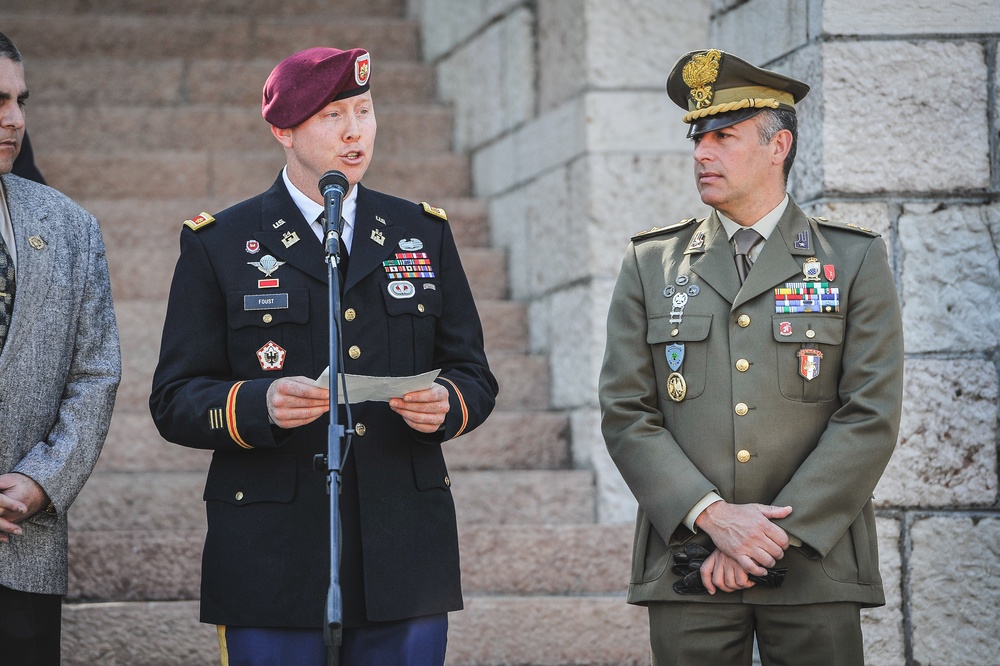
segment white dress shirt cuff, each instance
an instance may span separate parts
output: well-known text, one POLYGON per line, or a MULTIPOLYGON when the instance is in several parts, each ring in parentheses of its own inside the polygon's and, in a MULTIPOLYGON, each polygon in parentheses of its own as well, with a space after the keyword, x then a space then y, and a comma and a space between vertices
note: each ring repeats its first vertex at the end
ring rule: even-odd
POLYGON ((724 499, 714 491, 711 491, 702 498, 686 515, 682 523, 694 533, 698 533, 695 522, 699 515, 710 505, 724 499))

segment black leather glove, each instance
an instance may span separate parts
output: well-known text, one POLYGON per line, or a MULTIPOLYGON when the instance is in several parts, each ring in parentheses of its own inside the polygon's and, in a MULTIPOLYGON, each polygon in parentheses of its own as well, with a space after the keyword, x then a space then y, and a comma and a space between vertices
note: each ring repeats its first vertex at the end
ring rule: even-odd
MULTIPOLYGON (((700 575, 700 567, 715 548, 713 543, 706 547, 693 542, 684 545, 684 547, 673 554, 674 564, 671 570, 675 574, 682 577, 673 584, 674 591, 683 595, 706 594, 707 590, 702 583, 700 575)), ((762 576, 748 574, 749 579, 758 585, 770 588, 778 588, 782 583, 788 568, 769 568, 766 575, 762 576)))

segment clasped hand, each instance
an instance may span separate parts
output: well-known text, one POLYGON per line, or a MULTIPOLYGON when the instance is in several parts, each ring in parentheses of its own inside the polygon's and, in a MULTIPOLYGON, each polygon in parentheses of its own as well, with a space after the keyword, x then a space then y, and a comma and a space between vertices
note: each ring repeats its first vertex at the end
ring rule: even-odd
POLYGON ((789 546, 788 534, 771 520, 787 517, 792 513, 792 506, 779 507, 759 504, 731 504, 720 500, 705 509, 696 521, 696 526, 710 536, 716 548, 705 561, 700 570, 702 583, 711 595, 717 591, 730 592, 753 587, 755 583, 749 579, 749 575, 766 576, 768 568, 774 567, 789 546))

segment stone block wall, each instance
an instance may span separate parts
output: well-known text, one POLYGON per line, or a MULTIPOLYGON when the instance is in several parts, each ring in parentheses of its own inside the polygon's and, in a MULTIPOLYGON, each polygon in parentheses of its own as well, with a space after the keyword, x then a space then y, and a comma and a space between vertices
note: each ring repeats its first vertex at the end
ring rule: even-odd
POLYGON ((602 521, 631 521, 635 505, 603 450, 596 394, 608 300, 627 239, 633 232, 706 212, 696 195, 681 115, 664 94, 665 76, 677 56, 710 45, 808 81, 813 89, 800 110, 801 143, 789 190, 806 211, 874 229, 886 237, 904 317, 906 360, 904 411, 898 447, 876 492, 888 605, 865 613, 867 655, 871 664, 944 664, 995 663, 1000 652, 1000 505, 998 501, 998 395, 1000 391, 1000 11, 995 0, 880 0, 618 0, 420 0, 413 5, 423 20, 424 57, 437 65, 440 89, 456 110, 455 142, 472 155, 474 191, 489 202, 494 244, 508 250, 512 296, 529 304, 531 351, 549 355, 553 405, 570 413, 575 465, 595 470, 602 521))

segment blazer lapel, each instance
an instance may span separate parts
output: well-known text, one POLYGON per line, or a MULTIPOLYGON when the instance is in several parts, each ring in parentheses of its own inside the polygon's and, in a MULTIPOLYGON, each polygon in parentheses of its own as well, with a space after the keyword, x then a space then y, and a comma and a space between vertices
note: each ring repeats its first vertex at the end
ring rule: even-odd
POLYGON ((803 280, 801 255, 811 256, 815 251, 812 245, 812 232, 808 219, 791 199, 775 230, 768 239, 732 305, 736 307, 766 292, 770 291, 777 285, 784 282, 803 280))
POLYGON ((49 219, 49 211, 42 201, 30 198, 26 190, 18 185, 12 177, 3 180, 6 189, 7 203, 13 225, 17 258, 15 295, 13 313, 5 351, 20 341, 26 341, 27 334, 19 329, 29 324, 29 313, 45 301, 54 282, 52 278, 58 259, 59 234, 73 233, 71 229, 60 229, 59 225, 49 219))
POLYGON ((714 210, 711 215, 700 225, 693 238, 698 238, 698 234, 704 234, 704 243, 701 248, 688 248, 685 253, 693 255, 691 261, 691 270, 702 278, 731 304, 736 299, 740 286, 733 253, 725 231, 714 210))
POLYGON ((272 256, 308 274, 325 283, 328 279, 328 269, 322 244, 289 195, 280 174, 273 186, 263 195, 261 213, 261 226, 256 238, 272 256))
POLYGON ((397 248, 397 244, 406 234, 405 228, 394 224, 386 215, 375 208, 375 203, 366 190, 359 184, 356 218, 349 263, 344 289, 345 292, 355 285, 374 270, 381 268, 382 264, 397 248))

